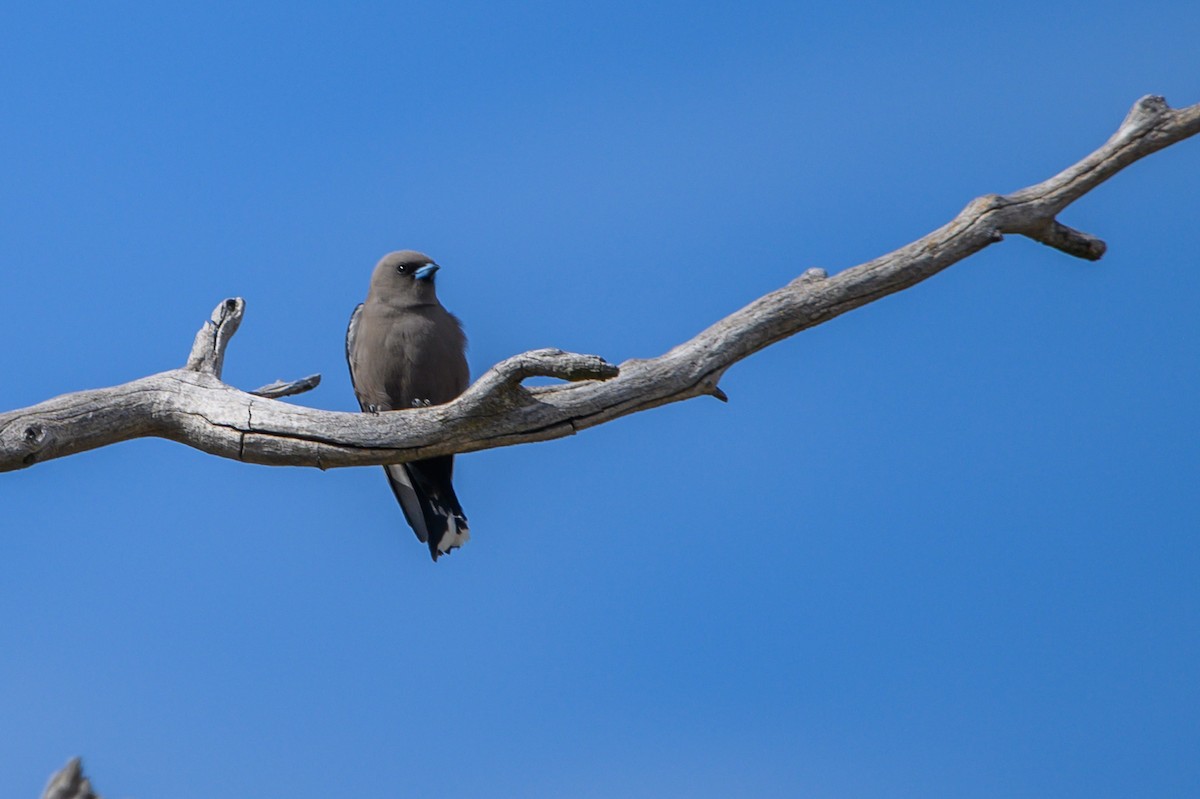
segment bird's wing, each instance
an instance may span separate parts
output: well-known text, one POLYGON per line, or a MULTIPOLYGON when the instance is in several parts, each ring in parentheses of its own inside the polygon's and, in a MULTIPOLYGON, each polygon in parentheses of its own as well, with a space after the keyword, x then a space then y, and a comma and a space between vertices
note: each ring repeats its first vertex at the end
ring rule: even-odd
POLYGON ((390 486, 410 526, 422 543, 427 543, 429 539, 429 532, 425 516, 425 511, 419 494, 411 475, 407 464, 394 464, 383 466, 390 486))
POLYGON ((345 344, 345 352, 352 385, 357 395, 357 383, 355 373, 355 366, 353 358, 353 354, 357 337, 359 323, 364 306, 361 302, 355 308, 350 318, 346 335, 345 344))
MULTIPOLYGON (((421 542, 428 542, 429 535, 421 500, 407 466, 403 464, 384 465, 385 472, 390 486, 408 522, 421 542)), ((364 305, 360 303, 355 309, 350 318, 346 335, 345 347, 351 382, 363 411, 391 410, 389 408, 369 408, 362 398, 356 374, 356 364, 354 356, 361 317, 364 305)))

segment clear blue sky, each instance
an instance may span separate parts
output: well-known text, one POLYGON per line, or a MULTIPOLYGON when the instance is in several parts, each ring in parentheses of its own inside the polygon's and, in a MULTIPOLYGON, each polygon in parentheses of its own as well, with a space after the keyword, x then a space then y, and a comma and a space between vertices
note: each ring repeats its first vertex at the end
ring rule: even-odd
MULTIPOLYGON (((1144 160, 1070 209, 1062 221, 1106 238, 1110 254, 1095 266, 1014 237, 926 283, 763 351, 727 374, 728 406, 706 398, 637 415, 562 441, 462 456, 456 480, 475 535, 468 547, 435 565, 405 525, 378 468, 323 472, 247 466, 158 440, 127 443, 0 476, 0 797, 33 797, 70 755, 81 754, 105 797, 343 796, 552 797, 1092 797, 1200 795, 1200 375, 1199 370, 1200 140, 1144 160)), ((243 388, 320 371, 324 384, 297 401, 329 409, 355 408, 342 354, 344 326, 382 252, 422 248, 444 265, 438 290, 468 327, 474 375, 506 355, 547 345, 623 358, 655 355, 812 265, 838 271, 908 242, 944 222, 975 196, 1040 181, 1103 142, 1139 95, 1161 92, 1176 106, 1200 101, 1199 8, 1179 2, 1032 3, 489 4, 9 5, 0 23, 0 252, 4 261, 0 409, 179 366, 202 319, 227 295, 247 298, 247 317, 230 350, 226 379, 243 388)))

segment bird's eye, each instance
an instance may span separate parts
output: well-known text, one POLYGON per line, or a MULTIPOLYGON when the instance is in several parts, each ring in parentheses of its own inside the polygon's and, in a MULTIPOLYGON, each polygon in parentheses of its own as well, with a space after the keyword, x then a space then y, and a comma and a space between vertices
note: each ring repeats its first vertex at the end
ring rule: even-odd
POLYGON ((397 265, 396 270, 399 274, 403 274, 407 273, 408 269, 408 265, 403 263, 397 265))

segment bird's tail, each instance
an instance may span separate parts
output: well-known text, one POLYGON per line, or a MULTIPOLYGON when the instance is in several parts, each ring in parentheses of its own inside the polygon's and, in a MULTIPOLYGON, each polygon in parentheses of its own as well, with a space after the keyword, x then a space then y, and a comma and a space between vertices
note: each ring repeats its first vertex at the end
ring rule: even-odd
POLYGON ((464 545, 470 538, 468 523, 451 490, 452 507, 442 504, 439 498, 431 498, 426 517, 426 523, 430 530, 429 545, 432 558, 435 562, 439 556, 464 545), (440 529, 440 536, 436 531, 440 529))
POLYGON ((451 480, 451 462, 448 457, 408 463, 384 466, 389 482, 409 524, 419 539, 428 545, 433 559, 465 544, 470 538, 468 523, 454 490, 451 480))

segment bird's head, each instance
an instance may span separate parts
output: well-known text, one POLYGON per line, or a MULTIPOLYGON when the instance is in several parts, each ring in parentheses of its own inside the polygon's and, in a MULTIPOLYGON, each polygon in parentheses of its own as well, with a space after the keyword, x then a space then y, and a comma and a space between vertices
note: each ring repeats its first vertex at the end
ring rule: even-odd
POLYGON ((382 299, 396 300, 408 304, 423 304, 437 302, 434 277, 440 267, 425 254, 411 250, 402 250, 387 254, 375 266, 371 280, 370 292, 382 299))

